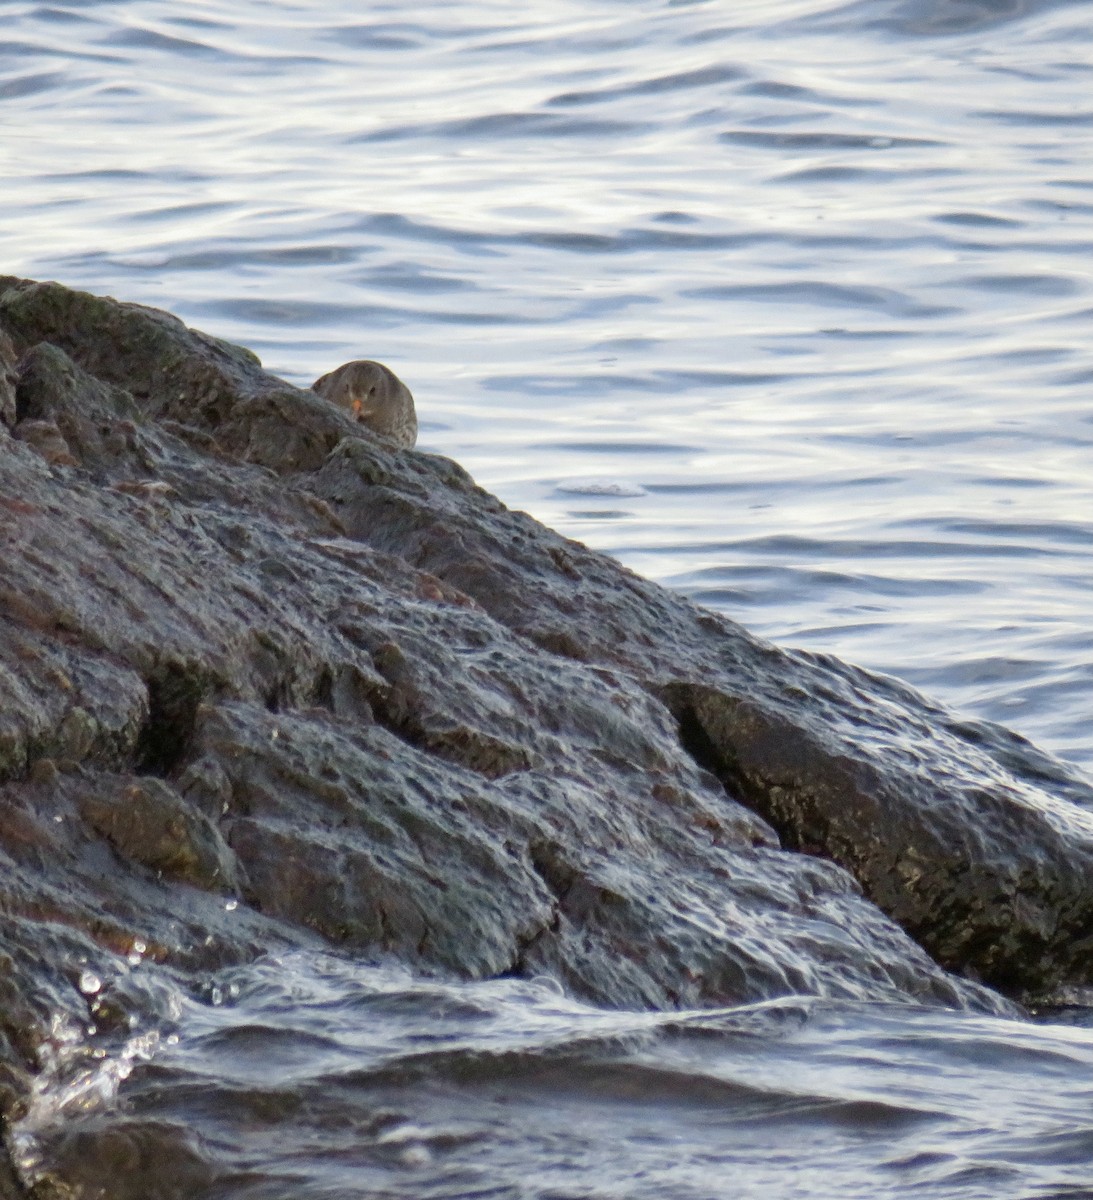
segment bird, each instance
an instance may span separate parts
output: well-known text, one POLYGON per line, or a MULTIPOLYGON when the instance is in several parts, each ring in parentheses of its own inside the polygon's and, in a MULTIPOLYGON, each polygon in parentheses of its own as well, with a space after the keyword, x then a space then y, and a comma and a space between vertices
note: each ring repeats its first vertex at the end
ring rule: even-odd
POLYGON ((384 364, 370 360, 354 360, 317 379, 312 385, 312 390, 351 414, 356 420, 400 448, 413 448, 417 437, 417 421, 413 397, 406 385, 384 364))

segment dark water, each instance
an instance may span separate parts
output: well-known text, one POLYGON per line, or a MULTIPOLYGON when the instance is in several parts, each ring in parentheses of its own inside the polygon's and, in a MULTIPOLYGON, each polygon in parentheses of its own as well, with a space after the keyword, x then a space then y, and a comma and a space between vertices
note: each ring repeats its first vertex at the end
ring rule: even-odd
POLYGON ((69 1088, 54 1087, 18 1135, 25 1167, 33 1174, 36 1157, 65 1162, 72 1176, 102 1179, 102 1153, 78 1134, 111 1129, 111 1145, 149 1143, 161 1148, 161 1169, 132 1194, 167 1197, 184 1180, 184 1195, 253 1200, 371 1197, 490 1197, 526 1200, 837 1198, 927 1197, 959 1200, 1093 1196, 1093 1029, 1073 1024, 1028 1024, 914 1008, 860 1006, 798 997, 731 1009, 671 1014, 604 1012, 568 1000, 548 981, 449 984, 416 980, 402 971, 292 955, 210 981, 210 1003, 179 1002, 173 1036, 131 1050, 124 1106, 110 1105, 113 1063, 68 1063, 69 1088))
MULTIPOLYGON (((898 674, 963 710, 1002 721, 1079 764, 1092 763, 1093 565, 1093 45, 1087 4, 1022 0, 695 0, 385 4, 129 0, 0 4, 0 268, 169 307, 195 324, 258 349, 270 368, 302 384, 349 357, 381 357, 406 377, 418 399, 424 448, 454 456, 507 501, 777 638, 898 674)), ((303 956, 210 983, 209 1005, 170 994, 125 1049, 60 1028, 58 1060, 17 1140, 27 1177, 52 1161, 81 1162, 80 1129, 153 1124, 180 1158, 160 1193, 215 1197, 930 1197, 1093 1197, 1092 1033, 1079 1023, 1030 1025, 920 1010, 855 1008, 815 998, 686 1017, 594 1012, 532 984, 445 985, 303 956)))

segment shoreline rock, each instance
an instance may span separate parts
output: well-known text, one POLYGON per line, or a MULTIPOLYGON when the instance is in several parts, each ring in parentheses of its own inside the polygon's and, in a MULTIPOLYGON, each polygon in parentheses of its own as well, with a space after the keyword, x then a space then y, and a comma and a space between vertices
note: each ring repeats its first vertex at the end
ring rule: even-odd
POLYGON ((329 947, 471 978, 542 973, 603 1006, 674 1008, 732 1004, 798 992, 1018 1014, 1010 1000, 1093 983, 1086 933, 1093 918, 1093 789, 1078 773, 997 726, 960 720, 906 686, 825 657, 779 649, 501 504, 449 459, 381 444, 326 400, 265 373, 252 353, 189 329, 171 315, 41 282, 0 278, 0 821, 0 989, 0 1111, 18 1113, 56 1021, 156 1021, 155 989, 124 968, 136 952, 143 972, 197 990, 203 972, 288 947, 329 947), (104 980, 90 1000, 79 978, 92 967, 104 980))

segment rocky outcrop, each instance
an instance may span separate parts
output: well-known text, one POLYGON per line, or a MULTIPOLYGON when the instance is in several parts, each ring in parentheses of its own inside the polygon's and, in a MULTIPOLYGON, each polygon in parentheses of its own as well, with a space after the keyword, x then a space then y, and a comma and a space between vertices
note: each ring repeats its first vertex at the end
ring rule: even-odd
POLYGON ((1091 980, 1087 932, 1093 920, 1093 792, 1077 774, 1000 728, 960 721, 907 688, 832 660, 778 649, 503 506, 447 459, 382 445, 327 401, 266 374, 251 353, 188 329, 171 315, 46 284, 0 278, 0 900, 0 1106, 16 1111, 62 1020, 102 1027, 156 1019, 155 973, 196 984, 204 970, 288 946, 332 946, 469 977, 546 973, 598 1003, 662 1008, 732 1003, 796 992, 1014 1011, 976 979, 1015 995, 1091 980))

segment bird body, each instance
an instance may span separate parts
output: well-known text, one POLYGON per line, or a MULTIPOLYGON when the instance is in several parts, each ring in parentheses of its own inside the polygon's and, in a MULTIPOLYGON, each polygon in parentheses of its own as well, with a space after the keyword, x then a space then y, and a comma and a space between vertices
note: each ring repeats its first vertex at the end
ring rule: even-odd
POLYGON ((315 380, 312 390, 348 412, 358 421, 402 449, 414 447, 417 435, 417 419, 412 395, 404 383, 385 365, 371 360, 354 360, 315 380))

